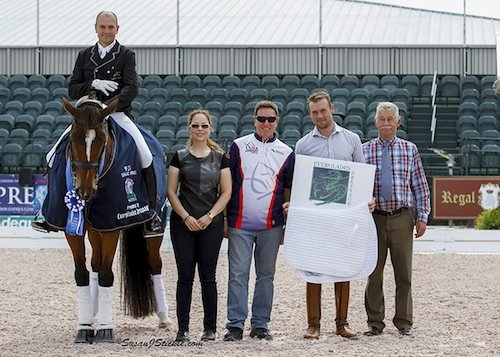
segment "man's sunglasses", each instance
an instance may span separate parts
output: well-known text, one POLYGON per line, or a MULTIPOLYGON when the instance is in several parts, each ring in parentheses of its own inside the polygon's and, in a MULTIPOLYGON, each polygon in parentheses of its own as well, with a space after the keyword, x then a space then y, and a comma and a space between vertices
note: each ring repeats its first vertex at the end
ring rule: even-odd
POLYGON ((257 116, 256 118, 258 122, 263 123, 267 120, 270 123, 274 123, 277 119, 277 117, 271 116, 272 117, 262 116, 257 116))
POLYGON ((211 126, 208 124, 191 124, 190 126, 191 128, 196 129, 200 128, 200 127, 204 129, 207 129, 211 126))

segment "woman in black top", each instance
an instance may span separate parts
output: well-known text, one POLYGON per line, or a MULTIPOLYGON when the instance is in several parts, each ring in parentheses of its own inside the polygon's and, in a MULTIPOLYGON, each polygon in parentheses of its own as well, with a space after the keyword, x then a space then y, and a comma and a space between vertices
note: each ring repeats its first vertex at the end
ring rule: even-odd
POLYGON ((178 277, 176 296, 177 306, 178 331, 176 341, 189 342, 189 317, 195 268, 197 263, 201 286, 204 311, 204 330, 201 341, 215 340, 217 308, 217 291, 215 274, 219 252, 223 236, 224 218, 222 213, 231 195, 231 177, 228 160, 220 146, 209 138, 211 129, 212 119, 207 110, 194 110, 189 117, 190 136, 185 149, 177 151, 172 158, 168 172, 168 197, 173 209, 170 219, 170 232, 177 265, 178 277))

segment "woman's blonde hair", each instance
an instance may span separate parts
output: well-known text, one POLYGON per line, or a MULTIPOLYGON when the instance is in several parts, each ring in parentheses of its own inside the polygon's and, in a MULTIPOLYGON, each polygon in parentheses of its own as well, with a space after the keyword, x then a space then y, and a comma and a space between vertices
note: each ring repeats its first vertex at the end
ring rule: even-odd
MULTIPOLYGON (((204 115, 207 119, 211 127, 212 127, 213 119, 209 112, 210 111, 208 111, 204 109, 195 109, 189 114, 188 121, 188 125, 191 125, 193 119, 195 115, 200 114, 204 115)), ((224 152, 224 151, 219 144, 218 144, 209 137, 207 139, 207 145, 210 149, 215 151, 224 152)), ((191 134, 186 143, 186 148, 190 148, 193 144, 191 134)))

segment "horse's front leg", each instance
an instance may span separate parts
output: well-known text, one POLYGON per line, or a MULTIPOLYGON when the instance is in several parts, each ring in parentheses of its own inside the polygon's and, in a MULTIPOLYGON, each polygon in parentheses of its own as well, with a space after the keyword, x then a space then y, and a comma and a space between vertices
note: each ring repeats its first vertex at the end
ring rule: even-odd
POLYGON ((159 319, 159 328, 169 328, 173 326, 173 322, 168 315, 168 307, 163 279, 161 274, 162 266, 162 262, 160 252, 163 237, 157 235, 156 237, 146 238, 149 271, 150 271, 152 280, 155 300, 155 311, 159 319))
POLYGON ((75 271, 74 275, 77 287, 78 309, 78 331, 74 341, 76 343, 91 343, 94 336, 94 331, 92 328, 93 313, 92 315, 90 288, 89 283, 89 273, 86 267, 86 258, 84 236, 79 236, 66 234, 66 238, 72 252, 75 266, 75 271))
POLYGON ((98 319, 97 331, 94 342, 114 342, 113 329, 112 309, 113 291, 114 275, 112 270, 112 266, 119 237, 119 231, 106 233, 92 233, 91 244, 96 247, 96 253, 100 258, 100 262, 95 262, 95 266, 99 265, 98 278, 98 304, 97 321, 98 319))

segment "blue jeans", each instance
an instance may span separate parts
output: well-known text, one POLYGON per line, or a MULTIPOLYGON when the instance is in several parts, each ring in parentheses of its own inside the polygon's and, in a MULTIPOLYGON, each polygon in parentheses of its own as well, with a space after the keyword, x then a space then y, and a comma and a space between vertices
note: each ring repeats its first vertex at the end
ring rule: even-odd
POLYGON ((254 252, 256 279, 252 307, 251 328, 267 328, 267 324, 270 320, 273 301, 275 268, 282 230, 281 225, 270 229, 259 231, 248 231, 229 227, 228 233, 229 237, 228 248, 229 273, 228 290, 228 300, 227 304, 228 316, 227 328, 239 328, 243 330, 248 313, 248 292, 249 278, 252 256, 254 252))

